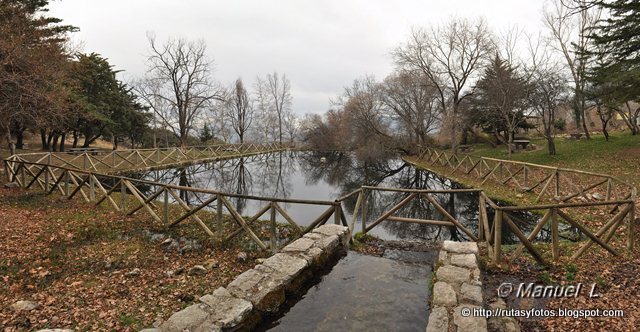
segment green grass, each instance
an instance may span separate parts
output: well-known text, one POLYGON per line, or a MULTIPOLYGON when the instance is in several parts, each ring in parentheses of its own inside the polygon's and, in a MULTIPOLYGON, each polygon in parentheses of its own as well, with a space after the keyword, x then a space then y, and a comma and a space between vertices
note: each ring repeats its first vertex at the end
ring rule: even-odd
MULTIPOLYGON (((613 175, 624 181, 632 182, 636 186, 640 185, 640 179, 638 175, 640 171, 640 135, 633 136, 626 132, 611 133, 610 140, 606 141, 603 135, 592 135, 592 140, 570 140, 559 137, 555 139, 557 155, 548 155, 546 139, 533 139, 532 142, 542 149, 532 151, 513 153, 512 160, 577 169, 582 170, 613 175)), ((474 150, 470 155, 503 159, 509 159, 506 147, 502 146, 494 148, 487 144, 474 145, 474 150)))

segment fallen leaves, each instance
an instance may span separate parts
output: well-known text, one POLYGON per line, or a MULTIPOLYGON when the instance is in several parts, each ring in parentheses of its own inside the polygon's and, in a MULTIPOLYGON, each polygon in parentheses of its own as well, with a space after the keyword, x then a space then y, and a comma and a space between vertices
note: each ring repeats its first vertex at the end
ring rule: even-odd
POLYGON ((236 276, 254 265, 252 257, 242 264, 235 259, 241 249, 234 246, 223 248, 205 246, 202 250, 181 254, 175 251, 164 251, 159 242, 152 242, 140 232, 144 229, 154 229, 153 221, 142 213, 140 217, 126 217, 105 208, 99 208, 73 201, 66 201, 62 204, 54 198, 19 190, 0 190, 0 259, 0 331, 36 330, 49 327, 83 330, 105 330, 132 331, 151 326, 159 319, 165 319, 199 297, 229 282, 236 276), (208 261, 218 263, 215 268, 207 269, 205 275, 191 277, 186 273, 168 276, 167 271, 187 270, 208 261), (31 300, 40 304, 40 308, 24 312, 16 312, 8 307, 19 300, 31 300), (139 275, 127 277, 126 273, 135 269, 139 270, 139 275))

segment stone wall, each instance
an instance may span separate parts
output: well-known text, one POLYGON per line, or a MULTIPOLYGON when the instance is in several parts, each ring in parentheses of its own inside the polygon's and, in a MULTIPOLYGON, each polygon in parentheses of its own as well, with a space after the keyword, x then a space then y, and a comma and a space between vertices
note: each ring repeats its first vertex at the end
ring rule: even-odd
POLYGON ((473 308, 479 308, 483 306, 482 285, 477 261, 478 247, 475 242, 463 242, 445 241, 440 252, 436 269, 432 293, 431 310, 426 331, 430 332, 451 331, 464 332, 468 331, 478 332, 487 331, 487 320, 483 317, 473 317, 473 308), (471 315, 466 315, 466 309, 471 310, 471 315))
POLYGON ((321 268, 335 256, 347 250, 350 237, 348 228, 337 225, 325 225, 319 227, 288 245, 279 252, 253 268, 243 273, 225 287, 221 287, 212 293, 202 296, 197 303, 175 313, 157 329, 149 329, 145 331, 195 331, 222 331, 249 330, 261 321, 262 316, 277 312, 285 300, 286 295, 297 291, 312 274, 316 270, 321 268))

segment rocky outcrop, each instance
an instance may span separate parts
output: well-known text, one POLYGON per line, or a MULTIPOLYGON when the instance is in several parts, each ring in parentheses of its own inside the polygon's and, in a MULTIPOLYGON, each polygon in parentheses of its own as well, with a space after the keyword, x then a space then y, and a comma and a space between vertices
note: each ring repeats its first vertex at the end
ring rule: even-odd
POLYGON ((202 296, 197 303, 175 313, 155 330, 171 332, 176 331, 215 331, 248 330, 258 323, 263 315, 277 312, 285 300, 287 293, 295 292, 312 273, 311 272, 322 267, 330 258, 346 251, 350 237, 348 228, 337 225, 324 225, 303 236, 285 247, 278 253, 270 257, 260 264, 240 275, 225 287, 221 287, 212 293, 202 296))

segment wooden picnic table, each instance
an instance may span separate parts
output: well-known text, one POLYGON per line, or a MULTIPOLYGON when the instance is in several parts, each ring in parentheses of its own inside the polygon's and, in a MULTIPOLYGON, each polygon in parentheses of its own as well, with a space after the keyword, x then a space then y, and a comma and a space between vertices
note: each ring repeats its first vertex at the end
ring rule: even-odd
POLYGON ((460 145, 459 147, 459 151, 464 153, 469 152, 472 150, 471 145, 460 145))
POLYGON ((86 147, 88 148, 69 148, 67 151, 68 153, 78 155, 76 154, 90 153, 93 155, 99 154, 97 153, 103 150, 98 148, 86 147))
POLYGON ((530 144, 530 140, 523 139, 519 139, 517 140, 513 140, 513 144, 515 145, 516 149, 517 150, 522 149, 524 150, 530 144))

